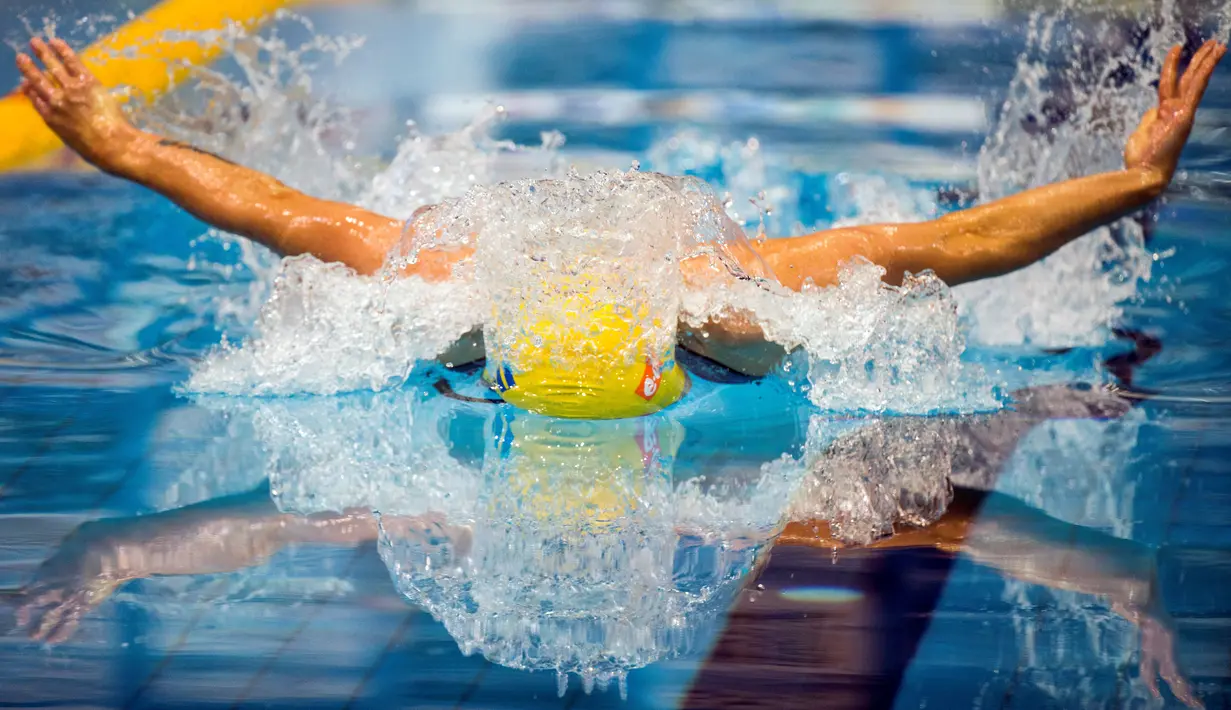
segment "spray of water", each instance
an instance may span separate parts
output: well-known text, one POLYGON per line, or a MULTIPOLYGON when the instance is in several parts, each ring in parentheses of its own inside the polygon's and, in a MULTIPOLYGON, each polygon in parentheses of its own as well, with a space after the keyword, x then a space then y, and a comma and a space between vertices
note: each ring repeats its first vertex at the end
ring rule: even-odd
MULTIPOLYGON (((1123 142, 1156 97, 1152 84, 1169 47, 1184 40, 1184 22, 1197 24, 1203 19, 1181 3, 1169 2, 1128 15, 1124 6, 1099 0, 1068 0, 1054 10, 1032 13, 1026 27, 1026 45, 976 162, 977 195, 984 202, 1059 180, 1122 167, 1123 142)), ((1140 221, 1129 219, 1087 235, 1040 263, 1004 277, 961 286, 953 291, 969 339, 979 345, 1057 347, 1102 344, 1143 281, 1149 280, 1155 256, 1148 250, 1140 221)), ((834 218, 826 223, 798 224, 803 197, 797 180, 792 180, 788 158, 778 157, 757 141, 729 144, 692 130, 663 139, 650 152, 654 168, 705 175, 729 187, 727 206, 737 221, 752 226, 756 216, 747 210, 750 200, 769 211, 764 225, 772 236, 831 226, 926 220, 939 214, 934 194, 892 177, 852 173, 833 176, 826 181, 827 208, 834 218)), ((1219 17, 1218 37, 1231 33, 1225 8, 1205 8, 1219 17)))
POLYGON ((377 278, 361 278, 339 265, 327 265, 307 257, 286 262, 273 282, 271 295, 261 308, 252 331, 241 345, 224 344, 198 367, 185 385, 189 391, 276 395, 304 392, 328 394, 365 389, 377 390, 403 383, 419 360, 430 360, 475 327, 480 304, 473 289, 461 283, 432 284, 416 278, 385 282, 377 278))
MULTIPOLYGON (((171 38, 222 47, 224 59, 216 69, 208 66, 184 66, 187 77, 170 95, 153 104, 132 104, 132 119, 144 128, 192 144, 275 177, 310 194, 329 199, 356 201, 370 183, 375 167, 350 155, 354 140, 353 119, 348 110, 313 94, 312 73, 323 63, 338 63, 363 44, 362 38, 318 35, 308 19, 281 10, 267 32, 254 34, 237 25, 207 33, 169 33, 171 38), (286 38, 305 30, 310 38, 300 43, 286 38)), ((204 248, 193 258, 191 269, 225 271, 231 279, 211 302, 202 304, 203 315, 212 316, 224 331, 238 337, 246 333, 270 295, 270 287, 283 266, 275 255, 251 242, 218 230, 209 230, 199 241, 202 245, 222 242, 224 263, 215 263, 204 248)), ((144 49, 137 45, 124 51, 138 55, 144 49)))
MULTIPOLYGON (((416 360, 429 359, 471 328, 482 327, 494 346, 510 347, 518 329, 504 326, 520 317, 523 327, 559 319, 513 316, 520 303, 552 303, 540 292, 568 270, 610 275, 607 300, 639 304, 647 316, 642 331, 650 341, 668 341, 679 316, 693 322, 730 308, 751 311, 772 339, 808 352, 813 396, 823 407, 883 410, 896 400, 906 412, 989 403, 987 387, 971 399, 951 386, 978 378, 956 377, 963 345, 945 289, 926 282, 895 292, 878 285, 874 268, 853 269, 840 294, 795 294, 764 285, 751 290, 736 285, 707 294, 687 293, 672 269, 683 259, 697 255, 723 262, 725 250, 746 237, 722 211, 742 199, 743 221, 760 212, 748 203, 782 194, 782 187, 753 194, 754 184, 773 177, 755 141, 725 150, 728 166, 723 176, 740 195, 719 197, 702 182, 635 173, 561 174, 555 151, 563 140, 556 134, 545 135, 542 147, 530 149, 488 138, 488 129, 503 113, 496 108, 459 133, 429 138, 411 127, 391 163, 378 169, 347 152, 353 145, 348 112, 312 94, 311 70, 321 61, 340 61, 361 42, 315 36, 302 46, 292 46, 275 30, 255 37, 233 28, 204 39, 224 44, 241 79, 203 68, 172 99, 137 116, 142 123, 274 175, 314 195, 357 202, 388 214, 406 218, 421 206, 443 203, 429 214, 446 241, 476 239, 475 277, 447 285, 427 285, 413 279, 357 278, 308 258, 281 261, 243 241, 231 246, 254 276, 224 292, 210 308, 231 338, 199 367, 186 386, 190 391, 274 394, 301 392, 327 393, 388 386, 404 379, 416 360), (512 153, 538 156, 537 169, 550 180, 498 183, 500 158, 512 153), (895 303, 921 303, 894 315, 895 303), (835 319, 846 319, 838 333, 827 332, 835 319)), ((392 263, 411 258, 437 229, 418 229, 392 263)))

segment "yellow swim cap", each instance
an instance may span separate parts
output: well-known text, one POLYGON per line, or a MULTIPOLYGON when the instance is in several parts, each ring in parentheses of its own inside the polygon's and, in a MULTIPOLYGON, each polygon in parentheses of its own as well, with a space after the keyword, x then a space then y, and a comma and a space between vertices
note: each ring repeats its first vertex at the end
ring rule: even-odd
POLYGON ((517 314, 521 322, 509 325, 518 329, 509 340, 490 339, 485 377, 506 401, 534 413, 563 418, 616 419, 647 415, 671 405, 684 394, 688 376, 674 358, 674 322, 665 325, 662 318, 651 313, 649 304, 629 305, 600 300, 603 287, 591 276, 560 279, 561 288, 553 293, 547 308, 539 304, 522 304, 517 314))

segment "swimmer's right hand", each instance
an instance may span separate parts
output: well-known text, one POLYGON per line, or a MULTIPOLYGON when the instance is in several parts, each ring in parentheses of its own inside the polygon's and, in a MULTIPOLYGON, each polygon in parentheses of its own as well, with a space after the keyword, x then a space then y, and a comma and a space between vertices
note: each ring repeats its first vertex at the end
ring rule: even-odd
POLYGON ((47 42, 35 37, 30 43, 31 50, 43 64, 42 70, 30 56, 23 53, 17 54, 17 65, 23 77, 20 89, 30 100, 39 115, 53 132, 67 145, 96 167, 108 171, 140 132, 124 116, 119 102, 84 64, 76 54, 63 40, 56 38, 47 42))

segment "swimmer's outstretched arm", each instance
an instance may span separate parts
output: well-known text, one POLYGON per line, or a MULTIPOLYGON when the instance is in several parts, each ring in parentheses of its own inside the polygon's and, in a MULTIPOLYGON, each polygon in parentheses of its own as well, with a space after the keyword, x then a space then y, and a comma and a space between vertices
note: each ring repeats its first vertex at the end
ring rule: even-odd
POLYGON ((783 285, 800 290, 808 281, 824 287, 836 283, 841 264, 855 257, 863 257, 887 269, 886 280, 898 284, 906 272, 917 273, 930 269, 950 285, 1002 275, 1032 264, 1093 229, 1133 213, 1161 195, 1171 181, 1180 155, 1191 130, 1195 113, 1214 70, 1226 51, 1226 46, 1211 39, 1199 49, 1181 78, 1178 70, 1180 47, 1173 48, 1166 58, 1158 86, 1159 105, 1147 112, 1125 147, 1125 169, 1041 187, 928 222, 912 224, 890 224, 830 230, 796 238, 768 240, 756 249, 783 285))
POLYGON ((250 238, 284 255, 311 254, 324 261, 342 263, 366 275, 380 270, 389 249, 401 236, 402 222, 354 206, 310 197, 267 175, 243 167, 192 146, 139 130, 128 121, 118 103, 63 40, 34 38, 29 45, 44 66, 41 70, 29 55, 18 53, 16 63, 23 77, 21 88, 45 123, 71 148, 100 170, 153 189, 209 225, 250 238))
MULTIPOLYGON (((931 270, 950 286, 1001 275, 1029 266, 1091 230, 1133 213, 1161 195, 1169 184, 1193 124, 1194 115, 1213 72, 1226 50, 1226 46, 1210 40, 1198 51, 1181 79, 1178 70, 1180 47, 1169 52, 1159 82, 1159 105, 1147 113, 1125 147, 1125 169, 1041 187, 928 222, 872 225, 828 230, 800 237, 764 240, 752 248, 733 253, 749 273, 761 273, 762 262, 785 287, 798 290, 810 283, 822 287, 836 284, 843 264, 860 256, 886 269, 885 281, 898 284, 906 274, 931 270)), ((745 374, 764 375, 778 365, 786 351, 766 339, 760 327, 744 312, 729 312, 696 329, 682 325, 679 339, 685 347, 745 374)), ((683 264, 686 281, 699 284, 715 277, 706 258, 697 258, 683 264)))

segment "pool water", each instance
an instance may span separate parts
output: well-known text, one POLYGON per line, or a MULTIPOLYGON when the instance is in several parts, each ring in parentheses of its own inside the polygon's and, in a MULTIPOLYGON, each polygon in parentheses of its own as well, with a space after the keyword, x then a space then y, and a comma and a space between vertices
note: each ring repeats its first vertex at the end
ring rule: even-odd
MULTIPOLYGON (((244 294, 258 282, 233 244, 202 237, 203 226, 148 192, 90 173, 0 177, 0 462, 0 632, 0 707, 795 707, 1004 708, 1149 706, 1142 659, 1185 676, 1207 708, 1231 705, 1231 451, 1231 362, 1223 350, 1231 318, 1223 297, 1231 253, 1222 233, 1231 215, 1223 184, 1231 163, 1222 127, 1231 95, 1219 70, 1179 178, 1150 237, 1151 275, 1115 318, 1118 335, 1081 339, 1034 322, 1030 344, 974 339, 966 358, 997 372, 1018 395, 1018 408, 994 414, 821 418, 797 388, 778 377, 752 382, 697 360, 692 390, 680 406, 647 421, 579 429, 516 414, 490 400, 472 372, 422 367, 394 391, 269 398, 184 395, 180 384, 226 331, 255 317, 244 294), (958 485, 946 525, 964 530, 959 544, 939 533, 927 545, 839 550, 810 543, 810 522, 772 537, 797 500, 863 492, 870 506, 911 490, 927 509, 938 469, 958 485), (571 454, 606 461, 589 479, 534 479, 533 453, 575 441, 571 454), (813 488, 785 495, 764 472, 809 452, 821 452, 813 488), (102 566, 120 563, 154 572, 115 584, 99 581, 102 566), (1124 617, 1126 600, 1161 599, 1146 609, 1144 638, 1124 617), (43 600, 26 620, 20 588, 34 582, 43 600), (423 511, 468 511, 468 528, 423 511), (449 566, 468 553, 484 562, 455 575, 449 566), (1129 397, 1105 394, 1102 381, 1131 385, 1129 397), (27 638, 40 627, 56 644, 27 638)), ((576 161, 625 167, 633 158, 662 163, 665 137, 690 124, 709 146, 757 135, 771 166, 764 182, 796 190, 789 218, 810 224, 834 219, 841 171, 880 169, 952 204, 975 185, 974 155, 988 127, 982 102, 1004 93, 1023 42, 1019 17, 956 17, 926 24, 714 13, 702 23, 594 12, 562 22, 521 7, 488 14, 377 7, 314 10, 317 30, 370 36, 344 69, 322 69, 321 84, 361 111, 363 143, 388 152, 404 119, 450 129, 474 115, 478 96, 498 95, 512 114, 504 135, 534 143, 540 130, 561 129, 576 161)), ((737 190, 750 173, 713 168, 707 177, 737 190)), ((1162 680, 1166 705, 1183 706, 1162 680)), ((1033 282, 1042 301, 1056 286, 1033 282)))

